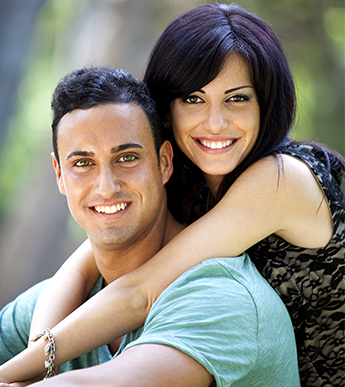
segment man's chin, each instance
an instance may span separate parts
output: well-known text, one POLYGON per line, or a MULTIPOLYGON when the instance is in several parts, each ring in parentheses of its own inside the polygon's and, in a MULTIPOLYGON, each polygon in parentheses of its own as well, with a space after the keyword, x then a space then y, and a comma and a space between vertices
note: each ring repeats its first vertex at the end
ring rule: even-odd
POLYGON ((128 247, 133 244, 132 238, 133 240, 131 227, 127 227, 126 229, 115 229, 113 228, 105 230, 97 235, 88 233, 88 237, 90 240, 94 248, 103 249, 121 249, 125 247, 129 248, 128 247))

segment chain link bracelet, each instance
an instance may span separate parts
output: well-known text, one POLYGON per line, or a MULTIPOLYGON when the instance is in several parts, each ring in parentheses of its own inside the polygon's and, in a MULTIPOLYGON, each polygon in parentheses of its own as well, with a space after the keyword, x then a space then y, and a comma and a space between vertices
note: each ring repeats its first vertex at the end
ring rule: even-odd
POLYGON ((48 340, 48 342, 45 347, 45 356, 48 356, 48 361, 47 359, 44 363, 44 367, 48 370, 44 378, 44 380, 49 378, 55 376, 55 367, 54 363, 55 359, 55 354, 56 348, 54 335, 52 333, 47 327, 43 332, 35 336, 31 341, 34 342, 41 338, 42 336, 43 340, 48 340))

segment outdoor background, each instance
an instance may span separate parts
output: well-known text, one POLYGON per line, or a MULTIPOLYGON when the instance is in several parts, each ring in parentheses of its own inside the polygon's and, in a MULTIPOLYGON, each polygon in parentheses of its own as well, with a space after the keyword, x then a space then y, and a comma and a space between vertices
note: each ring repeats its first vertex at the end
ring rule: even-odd
MULTIPOLYGON (((150 50, 159 35, 171 20, 186 10, 211 1, 180 0, 0 0, 0 308, 34 283, 51 276, 86 236, 69 215, 65 199, 58 191, 51 163, 50 100, 54 87, 62 76, 73 69, 89 65, 102 65, 125 68, 141 79, 150 50)), ((345 156, 344 129, 344 82, 345 46, 344 35, 345 13, 343 0, 240 0, 236 3, 268 21, 284 45, 297 84, 299 101, 298 121, 294 136, 298 139, 320 140, 345 156)))

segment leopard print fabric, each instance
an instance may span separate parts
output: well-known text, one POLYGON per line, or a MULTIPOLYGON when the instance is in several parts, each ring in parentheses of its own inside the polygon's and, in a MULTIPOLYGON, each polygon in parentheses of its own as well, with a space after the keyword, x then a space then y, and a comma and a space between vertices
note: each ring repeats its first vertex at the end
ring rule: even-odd
POLYGON ((294 246, 284 241, 271 236, 263 240, 248 250, 249 255, 258 269, 280 296, 289 311, 294 327, 298 351, 301 386, 306 387, 345 386, 345 363, 344 359, 345 345, 344 339, 345 319, 345 311, 344 307, 345 295, 344 265, 345 255, 345 211, 340 205, 342 198, 340 187, 335 178, 337 170, 333 175, 326 172, 325 164, 321 157, 319 151, 308 145, 290 145, 282 152, 298 158, 307 164, 314 174, 322 187, 332 215, 334 227, 334 235, 326 247, 318 249, 308 249, 294 246), (327 188, 326 179, 332 184, 332 192, 327 188))

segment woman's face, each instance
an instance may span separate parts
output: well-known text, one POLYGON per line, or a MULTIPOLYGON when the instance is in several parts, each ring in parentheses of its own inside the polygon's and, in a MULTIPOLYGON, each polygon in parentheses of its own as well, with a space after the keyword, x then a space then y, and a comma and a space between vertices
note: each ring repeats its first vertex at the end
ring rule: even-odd
POLYGON ((235 169, 248 154, 253 147, 257 139, 260 125, 260 111, 256 93, 252 84, 248 65, 238 54, 232 54, 226 62, 222 70, 215 79, 200 90, 196 90, 185 98, 178 98, 171 102, 170 106, 171 120, 173 131, 177 144, 190 160, 202 170, 211 189, 217 189, 222 177, 235 169))

